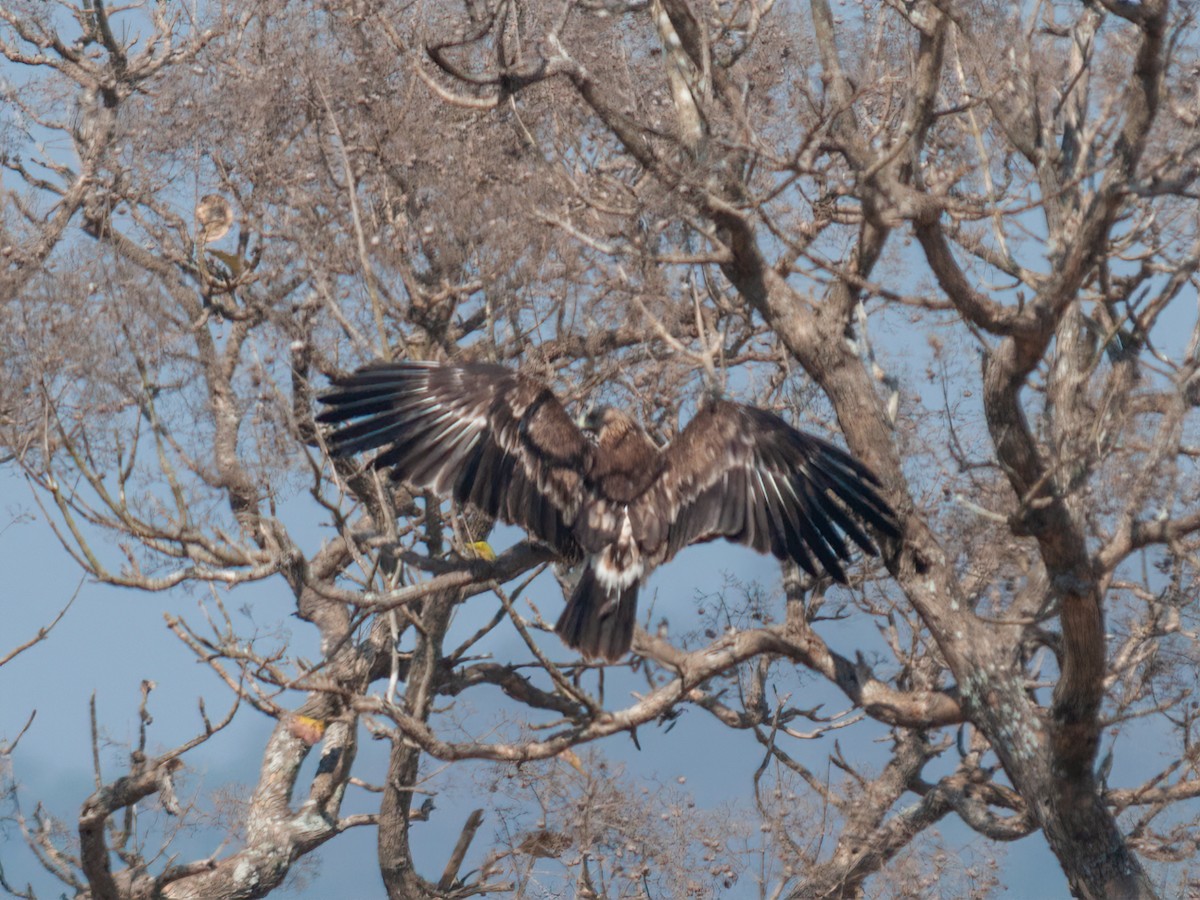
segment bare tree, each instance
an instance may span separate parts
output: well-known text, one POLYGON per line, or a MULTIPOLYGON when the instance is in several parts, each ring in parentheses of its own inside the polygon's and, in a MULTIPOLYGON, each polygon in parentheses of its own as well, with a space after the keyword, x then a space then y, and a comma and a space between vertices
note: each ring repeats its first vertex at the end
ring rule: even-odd
POLYGON ((998 882, 993 855, 954 867, 935 830, 951 816, 994 845, 1041 832, 1077 897, 1150 896, 1188 884, 1196 848, 1197 474, 1199 60, 1193 6, 1159 0, 1003 7, 981 3, 831 4, 628 2, 401 4, 367 2, 153 5, 114 12, 102 1, 0 4, 8 110, 2 135, 8 190, 0 231, 0 441, 43 500, 46 520, 89 578, 146 592, 264 583, 289 592, 297 616, 320 637, 318 659, 240 631, 215 589, 205 623, 172 616, 169 628, 230 687, 232 717, 251 707, 275 721, 256 783, 228 847, 208 858, 169 862, 132 835, 131 811, 147 797, 186 820, 172 782, 193 748, 223 727, 200 710, 196 734, 157 754, 141 738, 124 773, 83 799, 71 842, 44 820, 25 828, 44 865, 83 896, 252 897, 277 889, 298 860, 352 827, 377 829, 379 873, 391 898, 534 892, 533 870, 590 896, 716 895, 752 884, 763 897, 926 896, 943 875, 945 896, 986 895, 998 882), (546 631, 547 549, 527 542, 489 560, 490 522, 324 453, 312 400, 329 378, 376 357, 496 359, 546 378, 567 402, 617 398, 666 441, 712 387, 805 421, 835 421, 850 450, 880 475, 904 528, 882 566, 859 565, 846 589, 784 570, 781 590, 737 583, 702 600, 699 619, 646 620, 630 662, 608 667, 569 657, 546 631), (667 722, 688 707, 711 715, 758 765, 743 807, 719 830, 685 814, 687 796, 642 799, 637 773, 616 773, 600 755, 602 739, 667 722), (472 779, 470 761, 489 760, 501 824, 483 851, 476 813, 447 857, 419 859, 411 830, 431 815, 429 761, 443 784, 472 779), (1169 762, 1145 781, 1119 784, 1120 762, 1148 732, 1170 747, 1169 762), (365 733, 389 744, 387 773, 357 772, 356 748, 365 733), (803 698, 814 682, 854 708, 836 717, 803 698), (511 629, 524 640, 519 658, 495 658, 488 642, 511 629), (823 776, 804 761, 821 735, 838 736, 823 776), (851 617, 860 645, 843 648, 822 622, 851 617), (470 715, 472 698, 505 697, 501 721, 470 715), (343 813, 348 789, 379 796, 373 813, 343 813), (882 761, 869 746, 881 727, 891 740, 882 761), (319 549, 297 536, 324 521, 319 549), (321 763, 301 784, 301 764, 315 751, 321 763), (466 639, 450 627, 455 614, 471 617, 466 639))

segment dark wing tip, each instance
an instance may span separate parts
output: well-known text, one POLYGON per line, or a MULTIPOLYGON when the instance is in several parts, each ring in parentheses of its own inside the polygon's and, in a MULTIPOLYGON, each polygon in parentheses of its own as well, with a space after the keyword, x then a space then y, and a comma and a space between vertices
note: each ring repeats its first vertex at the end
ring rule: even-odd
POLYGON ((324 406, 315 417, 316 422, 337 427, 325 434, 330 457, 345 458, 365 451, 382 448, 383 452, 371 461, 372 466, 385 467, 415 449, 414 443, 435 438, 438 432, 432 425, 430 413, 437 399, 429 392, 432 373, 441 366, 436 363, 416 361, 384 361, 376 360, 350 373, 332 378, 330 387, 316 398, 324 406))
POLYGON ((579 501, 585 440, 549 389, 537 380, 492 363, 438 363, 423 361, 374 362, 334 381, 332 387, 318 398, 326 407, 316 417, 321 424, 335 426, 325 437, 331 458, 343 458, 371 450, 380 450, 368 465, 389 469, 393 479, 475 506, 490 516, 522 526, 567 557, 580 553, 571 528, 579 501))
POLYGON ((660 494, 671 497, 676 508, 667 552, 670 556, 689 543, 721 536, 783 559, 791 559, 814 577, 823 571, 840 583, 848 581, 844 565, 852 556, 852 543, 872 556, 880 553, 868 530, 892 540, 901 537, 897 515, 881 494, 882 482, 867 466, 830 442, 797 430, 772 412, 728 401, 718 401, 688 426, 670 455, 674 470, 660 494))

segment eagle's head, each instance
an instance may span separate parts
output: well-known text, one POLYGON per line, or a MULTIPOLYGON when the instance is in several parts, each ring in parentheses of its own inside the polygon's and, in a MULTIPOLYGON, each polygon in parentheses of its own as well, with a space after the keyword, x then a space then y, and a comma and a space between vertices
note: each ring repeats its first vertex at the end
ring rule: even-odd
POLYGON ((608 405, 590 406, 582 416, 579 424, 582 429, 600 436, 606 431, 617 429, 622 431, 627 430, 635 424, 627 414, 620 410, 608 405))
POLYGON ((579 422, 580 427, 593 435, 599 445, 611 445, 630 435, 643 433, 639 424, 624 411, 611 406, 601 405, 591 407, 584 413, 579 422))

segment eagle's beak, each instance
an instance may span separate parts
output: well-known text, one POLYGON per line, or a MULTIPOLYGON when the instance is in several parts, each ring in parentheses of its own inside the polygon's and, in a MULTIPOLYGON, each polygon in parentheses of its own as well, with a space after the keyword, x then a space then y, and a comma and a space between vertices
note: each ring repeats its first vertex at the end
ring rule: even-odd
POLYGON ((594 415, 595 409, 594 404, 588 404, 580 413, 576 421, 577 427, 582 430, 592 430, 594 423, 594 415))

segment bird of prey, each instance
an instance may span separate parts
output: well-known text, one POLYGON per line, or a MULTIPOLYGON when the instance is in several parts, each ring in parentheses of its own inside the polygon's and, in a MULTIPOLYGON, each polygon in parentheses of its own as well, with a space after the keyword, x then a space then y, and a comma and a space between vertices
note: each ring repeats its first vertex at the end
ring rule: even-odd
POLYGON ((691 544, 723 537, 796 562, 813 576, 822 570, 844 584, 849 538, 869 554, 878 554, 866 527, 892 539, 900 536, 895 514, 877 490, 879 481, 864 465, 825 440, 798 431, 769 411, 716 398, 702 408, 669 446, 660 449, 633 418, 611 406, 593 409, 580 428, 547 386, 535 378, 494 364, 411 362, 373 363, 338 381, 320 400, 326 405, 317 420, 338 425, 327 440, 333 456, 342 457, 382 448, 371 463, 414 487, 478 507, 490 516, 522 527, 569 563, 585 561, 583 572, 555 629, 567 645, 590 657, 617 661, 631 648, 638 589, 654 569, 691 544))

